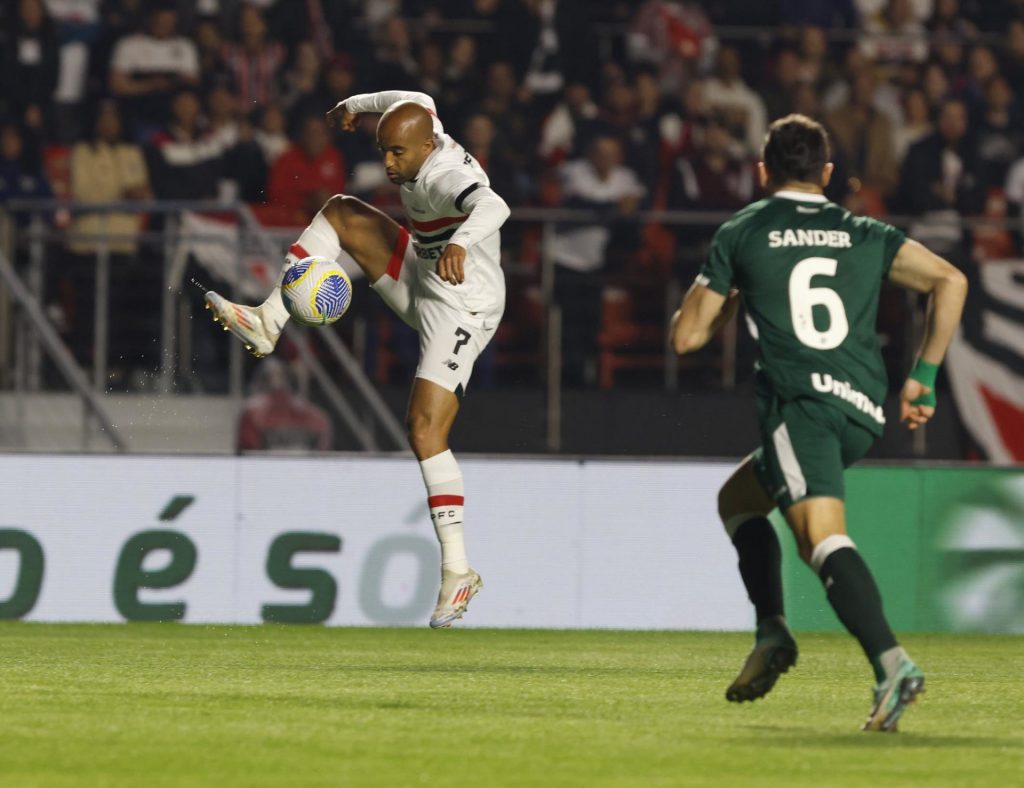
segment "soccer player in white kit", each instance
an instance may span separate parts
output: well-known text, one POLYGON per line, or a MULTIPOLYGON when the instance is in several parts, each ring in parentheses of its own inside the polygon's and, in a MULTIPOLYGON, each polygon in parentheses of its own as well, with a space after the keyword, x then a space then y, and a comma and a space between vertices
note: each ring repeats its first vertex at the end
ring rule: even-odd
MULTIPOLYGON (((432 99, 422 92, 386 91, 349 97, 326 114, 329 124, 354 132, 360 113, 383 113, 377 128, 377 140, 389 180, 400 186, 401 200, 413 227, 412 233, 378 210, 356 198, 343 195, 331 197, 289 250, 286 266, 309 255, 335 259, 342 249, 354 258, 378 294, 409 325, 420 333, 420 356, 407 413, 409 443, 420 464, 432 520, 441 546, 441 586, 430 627, 446 627, 463 615, 471 598, 482 588, 482 580, 467 562, 463 533, 463 480, 458 464, 448 446, 448 436, 476 360, 496 330, 504 310, 505 286, 500 264, 500 228, 511 212, 505 202, 490 189, 488 177, 475 159, 445 133, 432 99)), ((205 299, 216 320, 238 336, 257 357, 271 353, 288 318, 278 286, 261 306, 251 307, 235 304, 210 291, 205 299)))

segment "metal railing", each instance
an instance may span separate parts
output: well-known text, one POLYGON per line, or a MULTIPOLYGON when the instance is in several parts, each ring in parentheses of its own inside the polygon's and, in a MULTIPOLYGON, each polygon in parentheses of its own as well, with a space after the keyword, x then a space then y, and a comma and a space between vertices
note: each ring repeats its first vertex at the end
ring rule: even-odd
MULTIPOLYGON (((16 202, 7 208, 31 216, 27 229, 15 232, 15 240, 21 239, 26 283, 15 299, 30 315, 35 332, 16 331, 20 343, 15 354, 23 387, 29 391, 40 390, 40 348, 53 355, 55 332, 38 327, 46 320, 38 306, 45 274, 45 241, 72 241, 74 233, 45 226, 44 215, 62 209, 76 213, 132 211, 166 216, 163 231, 140 236, 163 245, 163 291, 161 312, 159 390, 170 395, 182 373, 182 342, 188 342, 191 323, 179 313, 185 266, 177 221, 185 212, 229 214, 237 221, 237 234, 226 244, 234 258, 235 277, 228 292, 235 298, 243 275, 242 260, 245 248, 255 248, 274 268, 295 236, 295 229, 269 230, 262 228, 246 205, 205 202, 117 203, 97 205, 48 202, 16 202), (35 308, 24 305, 30 296, 35 308)), ((541 253, 532 263, 524 262, 506 247, 505 276, 539 290, 544 313, 534 370, 545 392, 545 445, 553 452, 561 449, 562 432, 564 311, 555 294, 556 263, 550 251, 552 240, 561 226, 606 223, 608 216, 590 211, 537 208, 517 208, 509 220, 511 227, 540 229, 541 253)), ((404 430, 363 371, 363 366, 334 330, 300 333, 289 327, 297 352, 331 409, 364 449, 378 449, 377 428, 383 432, 386 448, 404 448, 404 430), (343 392, 306 340, 317 342, 353 385, 343 392), (364 403, 366 411, 352 404, 354 394, 364 403)), ((110 245, 118 239, 114 236, 89 236, 97 245, 95 252, 96 295, 89 409, 106 432, 110 423, 92 403, 105 391, 109 310, 110 245)), ((615 221, 693 229, 706 243, 711 231, 732 214, 720 212, 641 211, 615 221)), ((727 390, 736 386, 740 329, 735 321, 722 333, 716 357, 720 386, 727 390)), ((663 288, 662 325, 666 325, 686 286, 674 273, 658 284, 663 288)), ((662 386, 673 391, 680 383, 680 361, 665 343, 655 352, 662 356, 662 386)), ((230 342, 229 391, 236 399, 242 396, 242 351, 238 342, 230 342)), ((1017 219, 964 218, 963 228, 1019 230, 1017 219)), ((903 322, 901 344, 911 354, 922 329, 917 309, 913 318, 903 322)), ((86 374, 65 371, 65 376, 85 401, 80 385, 86 374)), ((890 216, 889 222, 907 227, 920 217, 890 216)), ((9 285, 17 276, 10 264, 1 272, 9 285)), ((691 268, 698 263, 699 249, 688 249, 692 258, 691 268)), ((628 280, 610 276, 607 284, 629 284, 628 280)), ((0 311, 0 350, 4 343, 5 329, 0 311)), ((8 375, 0 362, 0 388, 8 375)), ((913 294, 908 294, 907 307, 915 305, 913 294)), ((223 245, 226 239, 219 236, 209 239, 223 245)), ((516 320, 510 311, 505 320, 516 320)))
MULTIPOLYGON (((181 315, 185 267, 189 253, 188 242, 200 241, 222 245, 234 257, 233 276, 225 291, 234 300, 240 300, 240 284, 247 275, 243 265, 244 250, 254 246, 272 266, 277 266, 285 253, 244 204, 197 201, 82 203, 29 200, 9 202, 5 207, 9 213, 4 230, 8 249, 23 250, 24 280, 6 257, 0 273, 32 330, 10 332, 0 326, 0 347, 14 345, 6 364, 0 362, 0 383, 13 383, 16 390, 29 393, 43 390, 43 349, 54 360, 75 393, 81 397, 119 451, 127 448, 101 404, 108 382, 111 311, 110 292, 112 247, 120 242, 159 244, 162 249, 162 288, 159 343, 161 349, 157 391, 168 396, 174 392, 177 379, 184 369, 182 346, 191 334, 191 315, 181 315), (90 376, 85 373, 61 341, 57 331, 41 307, 46 277, 48 243, 68 244, 85 241, 93 248, 95 292, 90 376), (98 231, 83 232, 52 226, 47 217, 90 214, 108 217, 116 212, 163 217, 162 230, 117 234, 105 232, 102 221, 98 231), (212 213, 229 217, 237 224, 232 236, 181 233, 182 216, 212 213), (20 372, 16 377, 9 371, 15 361, 20 372), (18 217, 26 226, 20 229, 11 217, 18 217)), ((329 331, 316 332, 330 359, 342 369, 354 386, 344 392, 306 341, 292 325, 286 330, 306 370, 319 387, 331 409, 364 450, 405 450, 405 431, 346 346, 329 331)), ((243 350, 237 341, 229 343, 228 391, 240 404, 243 394, 243 350)))

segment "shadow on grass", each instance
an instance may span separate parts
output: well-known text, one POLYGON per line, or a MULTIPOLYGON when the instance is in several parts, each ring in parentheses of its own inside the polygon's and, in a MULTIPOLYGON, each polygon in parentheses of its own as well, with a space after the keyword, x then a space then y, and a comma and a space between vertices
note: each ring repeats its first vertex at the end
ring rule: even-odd
POLYGON ((876 733, 857 731, 828 733, 795 726, 763 725, 743 725, 744 729, 769 737, 785 737, 785 745, 789 748, 845 747, 855 749, 901 748, 906 749, 922 749, 960 747, 974 749, 1005 749, 1024 750, 1024 743, 1021 739, 963 735, 934 735, 910 731, 894 734, 876 733))

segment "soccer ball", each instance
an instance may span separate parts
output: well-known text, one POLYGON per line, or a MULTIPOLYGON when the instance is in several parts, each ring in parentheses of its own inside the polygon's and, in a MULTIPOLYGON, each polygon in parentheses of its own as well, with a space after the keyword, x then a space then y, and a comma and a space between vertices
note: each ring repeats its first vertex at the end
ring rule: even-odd
POLYGON ((281 287, 281 293, 284 304, 291 317, 303 325, 316 327, 334 323, 347 311, 352 299, 352 286, 349 277, 337 262, 326 258, 312 256, 295 262, 284 271, 281 287))

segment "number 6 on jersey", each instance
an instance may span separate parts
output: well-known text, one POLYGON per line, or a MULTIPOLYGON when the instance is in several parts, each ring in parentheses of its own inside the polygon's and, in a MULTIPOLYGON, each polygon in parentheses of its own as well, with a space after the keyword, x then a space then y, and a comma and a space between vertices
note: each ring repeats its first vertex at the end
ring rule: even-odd
POLYGON ((838 262, 835 258, 811 257, 802 260, 794 266, 790 276, 788 288, 793 327, 797 338, 804 344, 815 349, 826 350, 838 347, 848 335, 849 327, 844 305, 838 293, 828 287, 811 287, 811 278, 817 275, 835 277, 838 262), (829 327, 822 332, 814 326, 813 309, 816 304, 823 307, 828 311, 829 327))

